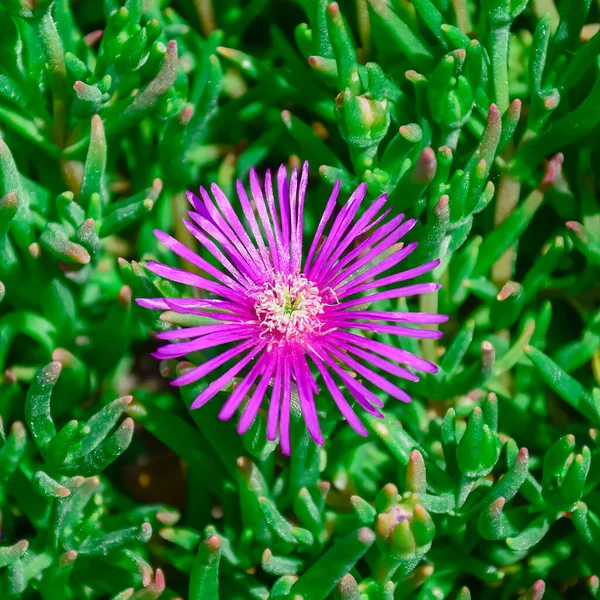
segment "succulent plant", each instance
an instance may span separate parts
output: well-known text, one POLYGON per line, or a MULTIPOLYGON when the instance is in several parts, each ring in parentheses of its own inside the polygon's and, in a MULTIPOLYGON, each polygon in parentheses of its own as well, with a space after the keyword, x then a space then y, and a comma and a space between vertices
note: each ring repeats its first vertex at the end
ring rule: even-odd
MULTIPOLYGON (((598 6, 587 0, 339 0, 226 0, 106 0, 102 2, 6 0, 0 4, 0 300, 0 597, 10 599, 253 599, 323 600, 600 598, 600 453, 597 429, 600 425, 600 212, 596 182, 600 96, 598 6), (296 169, 306 160, 310 165, 303 234, 312 239, 337 180, 340 210, 356 187, 367 187, 359 217, 384 193, 392 212, 418 221, 405 242, 419 242, 400 269, 441 261, 420 279, 434 291, 416 298, 382 298, 368 310, 448 315, 449 320, 424 326, 442 332, 420 340, 379 331, 368 332, 369 350, 379 343, 438 365, 417 382, 384 375, 414 399, 399 404, 376 384, 382 415, 365 414, 366 438, 345 427, 328 386, 316 371, 314 400, 325 446, 317 446, 306 431, 300 392, 290 386, 290 457, 267 437, 267 404, 243 434, 218 418, 220 407, 241 380, 232 380, 202 409, 189 410, 210 382, 204 377, 176 390, 166 385, 217 356, 210 347, 154 363, 155 335, 176 338, 178 329, 203 326, 203 316, 156 305, 149 311, 135 305, 138 298, 198 300, 186 286, 157 276, 150 260, 178 269, 185 266, 154 239, 153 230, 165 231, 209 263, 212 259, 181 224, 188 210, 185 191, 217 183, 241 219, 245 210, 235 197, 236 184, 283 164, 296 169)), ((347 382, 369 379, 346 362, 340 371, 347 382)))

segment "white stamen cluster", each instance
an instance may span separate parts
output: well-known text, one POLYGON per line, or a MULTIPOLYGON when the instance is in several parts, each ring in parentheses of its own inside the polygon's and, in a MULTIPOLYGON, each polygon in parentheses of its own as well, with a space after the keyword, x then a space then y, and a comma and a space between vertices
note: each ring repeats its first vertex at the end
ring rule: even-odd
POLYGON ((255 305, 256 316, 263 335, 273 335, 272 345, 278 345, 288 341, 301 341, 306 334, 320 330, 322 322, 319 316, 323 313, 324 305, 318 287, 301 274, 291 274, 275 273, 271 281, 264 283, 262 288, 257 291, 255 295, 256 300, 255 305))

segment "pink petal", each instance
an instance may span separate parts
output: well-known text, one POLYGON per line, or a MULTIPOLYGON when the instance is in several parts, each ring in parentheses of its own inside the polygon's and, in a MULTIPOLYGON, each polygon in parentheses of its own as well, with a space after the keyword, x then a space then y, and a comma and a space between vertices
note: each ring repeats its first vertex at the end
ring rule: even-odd
POLYGON ((322 279, 328 282, 329 286, 334 288, 348 277, 378 257, 401 239, 417 222, 413 219, 409 219, 391 233, 381 242, 351 264, 344 271, 340 271, 341 262, 322 279), (337 275, 333 276, 336 271, 337 275))
POLYGON ((237 193, 245 216, 258 246, 261 263, 261 270, 267 272, 272 266, 271 259, 267 250, 257 221, 249 199, 245 189, 239 179, 236 184, 237 193))
MULTIPOLYGON (((210 252, 239 282, 243 284, 254 280, 246 275, 242 275, 241 270, 247 273, 249 267, 245 260, 243 260, 235 250, 235 256, 230 254, 233 261, 240 267, 241 271, 229 260, 212 240, 210 240, 204 232, 200 231, 197 226, 184 218, 183 221, 184 225, 200 244, 210 252)), ((215 230, 218 236, 224 239, 222 235, 215 230)), ((208 223, 208 221, 203 222, 208 223)))
POLYGON ((366 183, 362 183, 353 193, 334 221, 330 232, 310 271, 310 278, 316 281, 321 281, 321 274, 325 272, 323 268, 326 261, 339 242, 342 236, 347 229, 359 208, 366 194, 366 183))
POLYGON ((172 386, 183 386, 198 380, 224 364, 233 358, 256 344, 256 340, 252 339, 236 346, 194 368, 170 382, 172 386))
POLYGON ((309 433, 315 442, 320 445, 324 445, 324 441, 320 427, 314 399, 313 390, 309 382, 311 376, 308 367, 304 353, 297 348, 292 354, 294 370, 294 375, 298 389, 301 411, 309 433))
MULTIPOLYGON (((383 287, 412 279, 431 271, 437 267, 440 263, 439 259, 438 259, 409 270, 377 280, 371 281, 355 287, 343 294, 344 297, 358 293, 370 289, 383 287)), ((338 293, 338 298, 342 298, 342 295, 338 293)))
POLYGON ((345 311, 341 314, 347 319, 363 319, 371 321, 379 320, 383 321, 402 322, 418 324, 440 324, 448 321, 448 316, 446 315, 418 312, 400 312, 370 311, 366 310, 364 311, 345 311))
POLYGON ((252 195, 255 204, 267 239, 267 244, 275 271, 280 269, 278 249, 276 241, 273 232, 272 224, 268 214, 267 209, 261 187, 255 169, 250 169, 250 183, 252 195))
POLYGON ((349 328, 366 331, 373 331, 379 334, 383 333, 387 333, 404 337, 418 339, 438 339, 442 337, 443 333, 437 330, 425 329, 421 329, 381 324, 377 323, 360 323, 352 322, 341 319, 331 319, 331 323, 340 329, 345 328, 349 328))
POLYGON ((287 356, 283 359, 283 396, 280 409, 281 412, 279 425, 280 435, 280 442, 283 454, 289 456, 291 452, 290 439, 290 425, 291 391, 291 366, 287 356))
POLYGON ((367 364, 371 364, 389 373, 414 382, 419 382, 419 377, 411 372, 390 362, 376 356, 372 353, 367 352, 340 340, 336 340, 336 345, 348 352, 349 352, 367 361, 367 364))
MULTIPOLYGON (((247 242, 244 244, 240 239, 238 235, 232 228, 228 222, 220 215, 213 203, 207 191, 202 186, 200 190, 203 200, 213 219, 223 233, 231 242, 238 251, 254 268, 260 272, 264 272, 264 266, 260 258, 256 253, 256 248, 247 242)), ((246 233, 241 224, 237 229, 243 232, 242 237, 247 237, 246 233)))
POLYGON ((191 406, 192 410, 200 407, 210 400, 226 386, 239 372, 243 370, 252 359, 263 350, 266 345, 265 343, 260 343, 239 362, 237 363, 221 376, 210 384, 207 388, 196 397, 191 406))
POLYGON ((268 353, 258 358, 258 359, 249 372, 237 385, 219 412, 219 419, 224 420, 229 420, 235 413, 256 380, 268 367, 273 359, 271 354, 268 353))
POLYGON ((376 199, 371 206, 369 206, 363 214, 343 237, 333 253, 323 267, 323 271, 328 271, 342 255, 343 253, 363 230, 366 228, 371 220, 385 204, 387 197, 387 193, 376 199))
MULTIPOLYGON (((349 292, 359 285, 401 262, 417 248, 418 244, 414 242, 405 246, 387 257, 377 264, 354 277, 336 289, 336 295, 340 296, 342 294, 349 295, 349 292)), ((367 283, 373 288, 378 287, 374 282, 367 283)))
POLYGON ((335 208, 341 185, 341 181, 337 180, 332 191, 318 226, 309 251, 305 264, 304 273, 308 274, 310 270, 312 260, 323 234, 323 232, 334 209, 335 208))
POLYGON ((409 352, 372 339, 367 339, 361 336, 348 332, 336 331, 331 335, 336 339, 341 339, 390 359, 396 360, 417 370, 430 373, 438 373, 438 366, 409 352))
POLYGON ((354 306, 362 306, 377 301, 419 295, 436 291, 441 288, 441 285, 436 283, 426 283, 422 284, 417 284, 403 287, 387 291, 364 296, 356 299, 342 302, 331 309, 333 311, 338 312, 354 306))
POLYGON ((208 262, 199 256, 180 242, 173 238, 169 235, 159 230, 154 230, 154 234, 161 243, 179 256, 187 261, 191 264, 201 269, 219 281, 227 286, 238 290, 243 289, 241 285, 229 277, 224 274, 208 262))
POLYGON ((341 352, 331 345, 327 345, 326 348, 328 352, 332 354, 342 362, 348 365, 356 372, 364 377, 379 388, 395 398, 404 402, 411 402, 410 396, 398 387, 385 379, 385 378, 366 367, 346 354, 341 352))
POLYGON ((365 427, 352 409, 337 386, 321 360, 313 354, 312 358, 323 379, 327 388, 331 394, 338 408, 346 420, 359 435, 367 437, 368 433, 365 427))
POLYGON ((248 430, 253 423, 257 415, 264 398, 267 389, 270 382, 277 363, 277 359, 271 360, 262 377, 260 382, 257 387, 243 412, 238 425, 238 433, 243 434, 248 430))
POLYGON ((276 440, 279 426, 279 416, 283 379, 283 366, 282 353, 280 352, 277 357, 277 363, 273 386, 273 390, 269 406, 267 429, 267 438, 270 442, 276 440))
POLYGON ((238 298, 243 298, 239 293, 227 287, 202 277, 194 273, 189 272, 157 262, 151 261, 145 265, 148 270, 163 277, 173 281, 208 291, 212 293, 229 299, 238 298))
POLYGON ((209 324, 160 332, 156 333, 157 338, 162 340, 179 339, 186 339, 197 338, 208 334, 220 332, 222 333, 240 331, 243 329, 248 330, 248 326, 242 323, 238 324, 230 324, 218 323, 216 324, 209 324))
POLYGON ((210 334, 200 338, 191 341, 171 344, 160 348, 152 354, 153 356, 161 360, 175 358, 179 358, 194 352, 236 341, 247 339, 256 335, 252 330, 241 329, 235 332, 231 332, 210 334))

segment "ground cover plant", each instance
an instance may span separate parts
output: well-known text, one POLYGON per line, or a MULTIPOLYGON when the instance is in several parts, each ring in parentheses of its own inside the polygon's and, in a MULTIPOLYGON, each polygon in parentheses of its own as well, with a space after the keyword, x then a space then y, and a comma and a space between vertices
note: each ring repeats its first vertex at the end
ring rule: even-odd
POLYGON ((43 599, 391 600, 600 598, 600 211, 596 184, 600 130, 600 6, 590 0, 3 0, 0 4, 0 598, 43 599), (245 293, 267 325, 244 348, 254 354, 229 377, 223 348, 194 339, 214 325, 215 279, 252 263, 245 293), (269 222, 283 239, 262 247, 244 243, 229 266, 212 252, 203 231, 219 236, 237 218, 252 240, 269 222), (285 346, 280 363, 250 362, 286 342, 291 321, 305 335, 307 358, 285 346), (398 238, 378 247, 370 236, 387 235, 387 223, 409 223, 398 238), (340 285, 358 295, 351 309, 363 316, 345 321, 340 285), (252 285, 272 276, 269 265, 288 271, 258 296, 252 285), (312 277, 324 279, 317 291, 295 272, 314 258, 312 277), (324 277, 355 249, 346 279, 324 277), (330 309, 325 333, 302 319, 330 309), (269 176, 280 204, 271 211, 269 176), (324 213, 343 229, 319 226, 324 213), (281 207, 289 207, 289 245, 281 207), (411 293, 386 293, 415 285, 411 293))

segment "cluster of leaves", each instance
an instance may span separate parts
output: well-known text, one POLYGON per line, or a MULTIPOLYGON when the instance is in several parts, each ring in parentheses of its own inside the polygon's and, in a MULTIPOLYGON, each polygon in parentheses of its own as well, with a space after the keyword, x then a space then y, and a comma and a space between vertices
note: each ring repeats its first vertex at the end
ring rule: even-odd
MULTIPOLYGON (((282 599, 521 598, 599 597, 600 493, 600 317, 597 280, 600 273, 600 212, 593 172, 598 160, 600 35, 591 1, 443 0, 300 0, 296 3, 131 0, 84 3, 7 0, 0 5, 0 393, 0 414, 11 432, 0 440, 0 505, 2 512, 0 595, 9 598, 99 598, 282 599), (364 418, 371 435, 364 441, 343 424, 324 393, 317 402, 328 444, 323 450, 311 443, 295 402, 290 460, 266 440, 263 414, 243 437, 217 418, 217 401, 191 413, 187 408, 205 383, 182 389, 183 400, 143 373, 149 331, 196 324, 195 316, 133 309, 132 297, 189 294, 158 278, 133 259, 154 257, 175 265, 151 237, 156 226, 193 245, 177 222, 186 209, 184 189, 213 180, 228 194, 253 165, 297 164, 299 156, 310 161, 312 177, 306 222, 313 231, 332 183, 339 178, 346 193, 365 180, 371 197, 387 192, 394 210, 417 218, 415 262, 443 259, 430 277, 444 287, 407 308, 450 315, 443 341, 382 338, 439 363, 440 371, 406 387, 416 401, 404 407, 386 401, 386 419, 364 418), (147 431, 186 465, 187 500, 180 525, 174 508, 137 503, 118 490, 118 463, 152 461, 152 447, 147 431), (128 454, 100 475, 130 444, 128 454)), ((210 357, 196 352, 187 362, 164 361, 159 372, 168 380, 210 357)), ((404 300, 375 307, 405 310, 404 300)))
MULTIPOLYGON (((165 588, 164 577, 159 569, 154 573, 140 544, 148 542, 152 534, 152 524, 174 524, 180 515, 169 507, 145 505, 136 506, 130 501, 123 505, 117 492, 98 475, 129 447, 135 424, 128 417, 111 433, 132 398, 127 396, 109 403, 85 421, 70 420, 57 432, 51 409, 51 396, 62 369, 61 363, 55 360, 39 371, 29 388, 24 407, 31 442, 21 421, 15 421, 8 436, 1 431, 3 446, 0 452, 0 496, 3 508, 10 498, 20 510, 3 512, 3 537, 10 540, 24 533, 28 536, 12 545, 0 547, 0 564, 7 569, 0 588, 3 598, 17 598, 34 590, 44 599, 74 599, 86 596, 85 589, 92 585, 96 593, 112 594, 126 588, 119 598, 158 598, 165 588), (23 516, 27 519, 29 530, 23 531, 23 516), (138 585, 141 589, 136 593, 130 585, 138 585), (121 510, 117 513, 113 508, 118 503, 121 510)), ((11 390, 14 397, 19 393, 14 381, 11 390)))

